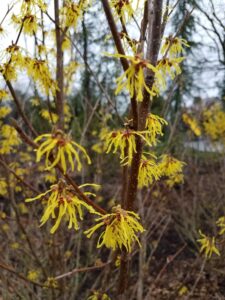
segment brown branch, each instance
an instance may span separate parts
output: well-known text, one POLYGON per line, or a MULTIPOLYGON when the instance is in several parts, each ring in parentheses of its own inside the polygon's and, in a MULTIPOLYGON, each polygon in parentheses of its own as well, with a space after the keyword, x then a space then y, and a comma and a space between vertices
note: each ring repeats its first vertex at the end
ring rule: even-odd
MULTIPOLYGON (((102 0, 102 2, 105 14, 111 31, 113 38, 115 44, 117 49, 118 53, 122 55, 126 55, 124 50, 123 47, 119 33, 113 16, 111 10, 108 0, 102 0)), ((129 63, 126 58, 120 58, 122 66, 125 72, 129 67, 129 63)))
POLYGON ((3 18, 0 23, 0 26, 2 26, 3 22, 4 22, 7 16, 13 8, 14 6, 14 4, 13 4, 10 6, 9 4, 7 10, 3 18))
POLYGON ((5 270, 15 275, 19 278, 27 282, 36 286, 38 286, 44 288, 52 288, 50 289, 54 288, 57 289, 59 288, 51 287, 47 286, 49 285, 42 284, 31 280, 26 277, 26 276, 19 273, 13 268, 12 267, 7 265, 0 262, 0 268, 5 270))
POLYGON ((6 79, 5 75, 4 78, 11 94, 16 105, 19 113, 22 118, 24 122, 28 127, 32 133, 35 137, 38 135, 36 131, 33 127, 29 120, 25 114, 24 112, 21 104, 10 81, 6 79))
MULTIPOLYGON (((119 54, 124 55, 125 55, 125 51, 124 51, 120 36, 113 16, 111 10, 108 0, 102 0, 102 2, 105 14, 111 31, 114 41, 116 47, 119 54)), ((131 98, 131 104, 133 119, 133 126, 136 131, 138 127, 138 109, 136 99, 136 95, 133 95, 135 96, 131 98)), ((124 72, 129 68, 129 63, 127 59, 122 57, 120 59, 124 72)))

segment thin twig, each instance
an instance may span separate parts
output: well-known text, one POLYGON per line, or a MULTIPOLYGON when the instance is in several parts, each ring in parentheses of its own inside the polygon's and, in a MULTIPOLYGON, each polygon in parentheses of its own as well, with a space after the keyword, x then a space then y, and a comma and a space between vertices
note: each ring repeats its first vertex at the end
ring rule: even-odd
POLYGON ((86 272, 88 272, 98 270, 103 268, 112 263, 111 262, 110 260, 109 262, 103 263, 98 266, 87 267, 81 268, 76 268, 71 271, 68 272, 64 274, 60 275, 54 278, 56 279, 56 280, 71 276, 72 275, 79 273, 86 272))

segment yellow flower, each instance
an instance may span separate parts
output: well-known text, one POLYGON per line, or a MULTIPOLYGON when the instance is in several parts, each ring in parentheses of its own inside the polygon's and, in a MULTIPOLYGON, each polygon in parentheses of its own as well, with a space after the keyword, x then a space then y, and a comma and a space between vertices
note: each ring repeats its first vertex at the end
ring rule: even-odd
POLYGON ((33 12, 37 13, 37 8, 43 11, 44 12, 46 11, 47 7, 46 3, 42 0, 25 0, 27 1, 22 1, 22 4, 20 10, 22 14, 22 15, 26 15, 29 10, 29 12, 33 12))
POLYGON ((143 89, 145 89, 151 96, 155 96, 156 94, 154 91, 149 89, 145 82, 145 72, 144 74, 145 69, 148 69, 152 71, 158 79, 158 80, 162 80, 160 73, 159 73, 157 68, 152 65, 146 60, 142 59, 139 55, 134 56, 129 56, 118 54, 111 55, 107 55, 112 56, 118 58, 125 58, 130 61, 130 65, 128 69, 118 78, 116 79, 117 87, 116 91, 115 92, 116 95, 120 92, 125 88, 129 91, 131 97, 132 97, 136 94, 138 102, 143 100, 143 89))
POLYGON ((57 178, 56 174, 56 170, 54 169, 52 169, 48 171, 43 173, 42 174, 45 182, 48 182, 54 184, 52 183, 56 182, 56 178, 57 178))
POLYGON ((216 223, 219 228, 220 226, 220 232, 219 233, 220 235, 224 234, 225 230, 225 217, 223 216, 224 217, 220 217, 217 221, 216 223))
POLYGON ((37 281, 39 279, 40 275, 40 270, 32 270, 28 272, 27 277, 29 280, 33 281, 37 281))
MULTIPOLYGON (((25 178, 23 177, 28 174, 28 168, 25 169, 21 168, 19 163, 15 162, 11 163, 10 163, 9 167, 21 178, 25 178)), ((20 185, 21 183, 11 172, 9 177, 10 187, 15 190, 15 192, 19 192, 23 190, 22 189, 20 185)))
POLYGON ((121 255, 117 255, 115 262, 115 265, 117 268, 120 267, 121 263, 121 255))
POLYGON ((188 288, 186 286, 182 286, 179 290, 178 292, 179 296, 182 296, 188 293, 188 288))
POLYGON ((58 288, 58 284, 57 280, 53 277, 48 277, 46 282, 45 283, 46 286, 52 288, 58 288))
POLYGON ((149 159, 144 155, 142 155, 140 162, 138 177, 138 187, 141 188, 145 186, 147 187, 155 181, 159 180, 161 175, 161 171, 154 159, 154 157, 150 159, 149 159))
POLYGON ((2 73, 2 74, 6 79, 10 81, 18 79, 17 78, 17 74, 15 66, 13 66, 11 62, 10 64, 8 63, 4 63, 4 64, 0 66, 0 73, 2 73))
POLYGON ((58 120, 58 115, 52 112, 50 114, 49 110, 45 109, 42 109, 40 113, 42 117, 48 121, 49 123, 53 122, 53 124, 57 124, 56 123, 58 120))
POLYGON ((111 300, 111 299, 107 294, 98 292, 99 291, 94 291, 93 295, 90 296, 86 299, 89 300, 111 300))
POLYGON ((2 100, 8 97, 9 97, 9 96, 7 92, 8 91, 6 91, 2 89, 0 89, 0 100, 2 100))
POLYGON ((56 81, 53 79, 49 68, 46 61, 44 60, 32 59, 26 56, 25 61, 28 75, 31 76, 34 81, 39 84, 39 85, 42 90, 46 95, 50 95, 51 92, 53 96, 54 96, 58 88, 56 81))
POLYGON ((204 129, 208 137, 213 141, 221 140, 224 144, 225 142, 225 113, 221 105, 222 104, 216 103, 206 110, 204 111, 203 116, 203 123, 204 129))
MULTIPOLYGON (((25 201, 29 202, 47 197, 47 204, 43 215, 41 219, 41 226, 47 222, 49 218, 56 219, 55 223, 49 232, 53 234, 58 228, 63 218, 69 221, 68 227, 69 229, 73 228, 77 231, 79 228, 77 214, 79 215, 80 220, 83 220, 83 214, 82 207, 87 208, 89 212, 98 214, 94 209, 83 201, 79 199, 77 195, 75 195, 71 186, 67 186, 65 182, 62 179, 58 184, 52 185, 49 190, 33 198, 26 199, 25 201), (45 195, 50 194, 49 197, 45 195)), ((85 192, 83 193, 88 195, 91 193, 85 192)), ((81 188, 86 185, 82 185, 81 188)))
POLYGON ((88 4, 88 0, 82 0, 77 3, 73 2, 75 1, 70 1, 66 0, 62 9, 61 10, 62 17, 63 19, 62 24, 63 22, 63 27, 71 27, 76 28, 79 19, 82 18, 84 10, 85 10, 88 4))
POLYGON ((20 244, 17 242, 13 242, 15 243, 11 243, 10 248, 16 250, 20 248, 20 244))
POLYGON ((128 18, 128 20, 133 16, 134 12, 133 7, 132 9, 131 1, 129 0, 111 0, 110 2, 111 6, 115 9, 115 11, 119 18, 121 18, 124 24, 126 24, 127 20, 128 18))
POLYGON ((195 119, 190 117, 188 114, 184 113, 182 116, 183 122, 187 125, 189 126, 192 131, 196 136, 200 136, 201 134, 201 130, 198 125, 196 120, 195 119))
POLYGON ((11 109, 11 108, 7 106, 3 106, 1 107, 0 108, 0 119, 5 118, 9 113, 10 115, 11 109))
POLYGON ((204 252, 206 258, 210 258, 214 252, 216 254, 219 256, 220 256, 220 253, 216 246, 215 241, 215 237, 209 237, 204 234, 200 231, 199 232, 201 238, 197 240, 201 245, 200 252, 200 253, 204 252))
POLYGON ((160 91, 161 87, 162 89, 166 89, 166 78, 168 74, 172 80, 178 75, 181 73, 180 63, 186 58, 182 57, 179 57, 177 58, 162 58, 162 59, 158 61, 156 68, 157 68, 157 76, 155 76, 155 80, 152 89, 153 92, 158 95, 160 91))
POLYGON ((190 47, 186 40, 181 38, 169 36, 170 37, 165 38, 165 42, 162 47, 161 52, 163 55, 167 53, 168 50, 168 52, 170 57, 173 57, 181 54, 184 50, 183 46, 188 47, 190 47))
POLYGON ((184 175, 181 173, 175 173, 174 175, 170 175, 168 179, 166 180, 166 184, 167 184, 169 188, 171 188, 175 185, 178 184, 182 184, 184 181, 184 175))
POLYGON ((1 196, 5 196, 7 193, 7 184, 6 179, 2 178, 0 178, 0 194, 1 196))
POLYGON ((18 16, 14 15, 12 15, 12 21, 17 25, 22 26, 23 23, 23 31, 25 34, 32 35, 37 32, 38 26, 37 17, 29 12, 27 12, 24 16, 22 15, 18 16))
POLYGON ((169 155, 165 154, 166 155, 162 155, 162 158, 160 163, 159 164, 159 168, 161 169, 162 175, 170 177, 170 176, 174 176, 175 174, 182 173, 183 167, 185 164, 184 162, 180 161, 169 155))
POLYGON ((29 212, 26 205, 23 203, 19 203, 18 205, 19 211, 20 209, 21 214, 27 214, 29 212))
POLYGON ((120 151, 120 155, 121 163, 125 163, 129 165, 131 163, 134 151, 136 154, 136 145, 135 136, 140 136, 150 147, 151 145, 147 139, 145 138, 144 134, 148 133, 148 131, 136 131, 126 128, 126 129, 114 131, 107 134, 106 133, 105 139, 106 153, 109 153, 111 150, 113 146, 114 148, 113 153, 115 153, 119 150, 120 151))
POLYGON ((0 154, 8 154, 15 151, 15 149, 14 147, 18 146, 21 142, 17 132, 14 127, 10 126, 11 125, 3 124, 0 130, 0 154))
POLYGON ((146 121, 146 129, 150 130, 149 131, 149 135, 148 140, 149 140, 151 144, 156 145, 156 136, 159 135, 163 136, 162 127, 163 125, 167 125, 168 124, 167 121, 160 117, 154 114, 150 113, 151 114, 148 114, 146 121))
POLYGON ((123 245, 127 251, 127 252, 131 252, 131 247, 133 242, 136 241, 138 242, 139 246, 141 246, 138 238, 136 233, 140 232, 144 232, 144 229, 138 220, 140 219, 138 215, 132 211, 128 211, 124 210, 118 205, 111 214, 107 214, 96 219, 96 221, 99 223, 84 232, 89 239, 95 231, 101 227, 104 227, 104 231, 101 234, 98 239, 97 248, 101 248, 104 244, 107 248, 112 248, 114 251, 119 248, 122 249, 123 245))
POLYGON ((20 71, 25 68, 25 60, 22 54, 22 48, 17 45, 13 44, 9 46, 1 53, 1 61, 4 61, 0 68, 0 71, 5 78, 10 81, 12 80, 16 80, 17 78, 17 73, 18 69, 20 71))
POLYGON ((5 219, 7 215, 6 214, 6 213, 0 210, 0 219, 5 219))
POLYGON ((58 130, 51 134, 45 134, 41 135, 35 139, 35 142, 39 142, 40 140, 45 139, 45 141, 39 146, 37 150, 36 161, 39 162, 44 154, 46 157, 45 163, 46 167, 46 170, 49 170, 56 166, 59 162, 61 165, 65 174, 67 170, 66 154, 69 162, 73 172, 74 168, 74 158, 76 159, 78 172, 81 170, 82 166, 79 156, 79 151, 81 151, 89 164, 92 163, 85 149, 81 146, 75 142, 71 140, 71 138, 60 130, 58 130), (49 165, 50 158, 53 154, 54 157, 49 165))

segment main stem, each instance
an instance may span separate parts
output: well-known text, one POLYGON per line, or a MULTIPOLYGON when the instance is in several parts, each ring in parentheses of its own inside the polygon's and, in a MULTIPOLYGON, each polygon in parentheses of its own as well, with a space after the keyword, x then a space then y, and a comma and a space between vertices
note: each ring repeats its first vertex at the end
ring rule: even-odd
POLYGON ((63 35, 60 28, 59 11, 59 0, 54 0, 55 21, 55 25, 56 43, 56 78, 58 86, 58 88, 56 92, 56 108, 59 119, 58 122, 58 128, 63 130, 64 128, 64 83, 63 62, 63 58, 62 41, 63 35))
MULTIPOLYGON (((152 1, 148 0, 148 34, 147 49, 146 58, 154 67, 157 63, 158 56, 161 39, 161 28, 162 10, 163 0, 154 0, 152 1)), ((125 203, 125 209, 130 210, 134 210, 134 203, 136 199, 137 193, 138 179, 138 175, 143 146, 143 142, 139 136, 136 136, 136 152, 133 157, 130 170, 130 174, 129 178, 128 185, 127 195, 125 203)), ((120 269, 120 273, 118 290, 118 294, 121 295, 126 291, 128 285, 129 269, 129 264, 126 252, 122 253, 122 259, 120 269)), ((144 89, 144 96, 143 100, 140 105, 139 109, 138 118, 138 130, 141 131, 145 129, 145 125, 147 116, 149 112, 150 102, 151 104, 149 93, 144 89)), ((151 90, 154 82, 154 73, 148 70, 145 79, 146 83, 151 90)))

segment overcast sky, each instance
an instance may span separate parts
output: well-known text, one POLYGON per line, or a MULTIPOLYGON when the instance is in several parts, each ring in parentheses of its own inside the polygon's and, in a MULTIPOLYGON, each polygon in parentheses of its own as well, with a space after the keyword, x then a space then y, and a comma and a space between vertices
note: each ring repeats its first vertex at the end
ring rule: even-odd
MULTIPOLYGON (((216 66, 204 65, 201 74, 198 74, 196 80, 198 80, 200 85, 202 88, 200 96, 205 97, 214 97, 218 95, 218 90, 216 86, 217 81, 221 79, 224 71, 217 72, 216 66)), ((196 58, 204 57, 214 61, 218 58, 217 57, 215 51, 210 51, 210 48, 207 46, 213 45, 212 41, 201 26, 197 26, 197 30, 194 36, 194 40, 197 42, 203 42, 206 46, 201 48, 201 52, 198 48, 195 52, 196 58)), ((4 21, 3 26, 6 30, 6 34, 0 41, 0 50, 5 49, 9 44, 16 39, 17 33, 11 22, 9 17, 4 21)), ((1 1, 0 20, 2 20, 7 10, 8 6, 13 3, 17 3, 14 7, 13 11, 15 14, 19 14, 19 9, 21 1, 3 0, 5 1, 1 1)), ((225 0, 213 0, 216 11, 220 17, 225 24, 225 0)), ((198 15, 205 26, 211 27, 209 23, 202 14, 198 11, 193 12, 198 15)), ((31 46, 31 40, 26 38, 26 44, 24 43, 25 39, 20 39, 20 45, 24 46, 27 45, 29 49, 33 49, 33 46, 31 46)), ((204 0, 206 11, 207 9, 210 15, 211 9, 209 4, 209 0, 204 0)), ((53 0, 49 1, 50 6, 49 13, 53 16, 53 0)), ((192 59, 191 63, 193 66, 198 64, 198 62, 192 59)))

